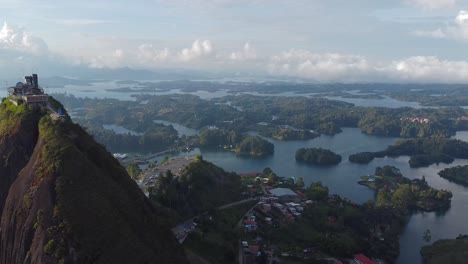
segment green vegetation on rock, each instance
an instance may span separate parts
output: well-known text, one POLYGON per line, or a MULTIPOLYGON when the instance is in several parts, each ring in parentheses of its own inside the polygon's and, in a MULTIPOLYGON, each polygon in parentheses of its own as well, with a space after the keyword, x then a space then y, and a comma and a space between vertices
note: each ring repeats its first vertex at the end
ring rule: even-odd
POLYGON ((328 166, 329 165, 335 165, 341 162, 342 158, 341 156, 329 150, 324 149, 320 148, 310 148, 308 149, 302 148, 298 150, 297 150, 295 155, 295 159, 298 161, 302 161, 308 163, 316 165, 328 166))
POLYGON ((444 169, 438 173, 440 176, 444 178, 459 184, 461 184, 465 186, 468 186, 468 165, 464 165, 466 166, 458 166, 444 169))
MULTIPOLYGON (((149 263, 155 259, 169 263, 186 263, 183 252, 170 231, 163 214, 151 204, 125 170, 104 147, 98 144, 78 125, 72 123, 67 116, 60 118, 52 118, 46 109, 38 107, 31 108, 13 107, 7 102, 3 102, 0 109, 2 117, 16 117, 15 123, 2 123, 9 132, 0 136, 0 149, 3 153, 5 146, 23 148, 24 141, 35 150, 25 157, 16 155, 10 156, 8 162, 22 167, 11 170, 9 166, 0 166, 0 175, 5 176, 15 172, 15 182, 7 183, 10 190, 2 212, 2 225, 0 229, 0 258, 7 263, 23 263, 27 257, 29 260, 39 259, 47 263, 111 263, 122 262, 149 263), (28 234, 30 240, 24 241, 15 239, 24 234, 28 234), (27 165, 22 162, 23 158, 27 158, 27 165), (12 141, 12 146, 5 144, 12 141)), ((0 164, 5 164, 5 156, 0 156, 0 164)))
POLYGON ((142 171, 138 165, 139 164, 132 163, 128 165, 127 168, 126 168, 129 175, 132 179, 137 179, 140 174, 142 171))
POLYGON ((224 204, 238 200, 240 197, 240 178, 237 174, 225 172, 224 170, 202 159, 197 159, 192 162, 181 171, 177 178, 169 171, 158 177, 156 184, 150 195, 150 198, 165 206, 174 210, 184 217, 192 216, 215 208, 224 204))

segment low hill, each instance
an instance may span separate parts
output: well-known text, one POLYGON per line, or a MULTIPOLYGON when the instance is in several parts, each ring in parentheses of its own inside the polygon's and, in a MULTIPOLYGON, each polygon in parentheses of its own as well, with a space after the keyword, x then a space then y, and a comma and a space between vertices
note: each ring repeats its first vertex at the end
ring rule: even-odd
POLYGON ((229 173, 209 162, 203 160, 201 155, 183 169, 178 177, 173 176, 172 173, 168 172, 158 178, 154 189, 150 197, 165 206, 174 210, 184 217, 192 216, 240 199, 240 192, 241 184, 239 175, 233 173, 229 173))

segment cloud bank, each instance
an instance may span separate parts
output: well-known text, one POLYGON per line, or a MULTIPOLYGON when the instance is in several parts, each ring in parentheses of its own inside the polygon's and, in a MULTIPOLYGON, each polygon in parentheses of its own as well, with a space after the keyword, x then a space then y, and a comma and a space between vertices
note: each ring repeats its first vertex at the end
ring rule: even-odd
POLYGON ((48 48, 45 42, 40 38, 36 37, 24 32, 23 28, 12 26, 4 22, 2 29, 0 31, 0 49, 20 51, 30 53, 37 55, 44 55, 48 53, 48 48))
POLYGON ((318 54, 303 50, 291 50, 272 57, 268 67, 271 74, 298 77, 302 78, 328 82, 344 82, 348 83, 365 82, 394 82, 427 83, 468 83, 468 61, 458 61, 444 60, 434 56, 415 56, 389 62, 372 62, 362 56, 342 54, 318 54))
MULTIPOLYGON (((214 42, 210 40, 194 40, 189 48, 172 49, 149 42, 141 42, 134 45, 123 45, 120 40, 110 45, 107 43, 103 52, 86 54, 65 54, 59 55, 50 50, 44 40, 27 32, 23 28, 12 26, 5 23, 0 32, 0 72, 5 73, 14 68, 26 70, 33 67, 52 68, 57 69, 67 67, 82 66, 92 68, 114 68, 129 67, 139 69, 185 68, 190 69, 199 69, 245 73, 254 68, 257 72, 279 76, 294 77, 326 82, 344 82, 348 83, 369 82, 468 83, 468 61, 462 60, 448 60, 434 56, 413 56, 390 61, 376 61, 359 54, 327 53, 321 53, 303 49, 291 49, 271 55, 260 55, 253 45, 246 42, 240 50, 227 52, 228 48, 215 47, 214 42)), ((439 34, 444 37, 451 33, 468 38, 467 30, 468 12, 461 11, 453 24, 457 26, 454 30, 441 29, 439 34)))

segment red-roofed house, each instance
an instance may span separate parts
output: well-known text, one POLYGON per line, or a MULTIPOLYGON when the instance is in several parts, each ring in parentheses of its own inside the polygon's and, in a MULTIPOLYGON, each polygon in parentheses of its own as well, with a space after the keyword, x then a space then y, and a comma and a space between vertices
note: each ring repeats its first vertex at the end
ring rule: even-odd
POLYGON ((257 253, 260 249, 260 247, 259 246, 251 245, 252 246, 248 246, 250 247, 248 248, 250 252, 255 253, 257 253))
POLYGON ((247 225, 256 225, 258 224, 254 221, 250 220, 244 220, 244 224, 247 225))
POLYGON ((354 263, 359 264, 376 264, 373 261, 366 256, 362 254, 358 254, 354 256, 354 263))

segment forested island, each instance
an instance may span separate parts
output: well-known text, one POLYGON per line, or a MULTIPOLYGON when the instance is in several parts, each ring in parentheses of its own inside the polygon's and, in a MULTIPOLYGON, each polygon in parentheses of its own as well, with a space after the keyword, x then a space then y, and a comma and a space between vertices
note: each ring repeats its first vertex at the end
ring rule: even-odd
POLYGON ((458 166, 444 169, 438 173, 441 177, 465 186, 468 186, 468 165, 464 165, 466 166, 458 166))
MULTIPOLYGON (((257 96, 247 95, 229 96, 204 100, 196 96, 184 94, 158 96, 144 95, 136 96, 136 101, 121 101, 114 99, 84 99, 66 95, 57 95, 71 113, 74 120, 86 127, 91 134, 95 135, 98 141, 115 151, 147 151, 158 146, 168 147, 168 143, 154 134, 161 134, 165 138, 173 138, 177 136, 175 132, 156 125, 153 120, 162 120, 179 124, 194 129, 214 127, 228 131, 234 131, 238 136, 251 131, 258 131, 261 135, 279 140, 308 140, 323 134, 332 135, 341 132, 341 127, 357 127, 366 134, 410 138, 425 138, 433 136, 446 138, 452 136, 458 130, 468 128, 468 110, 461 108, 419 109, 401 108, 358 107, 348 103, 321 98, 257 96), (142 134, 142 136, 129 135, 120 135, 102 128, 106 124, 121 126, 142 134)), ((233 140, 226 138, 217 145, 231 145, 233 140)))
POLYGON ((320 148, 302 148, 297 150, 295 156, 296 161, 299 161, 315 165, 326 166, 335 165, 340 163, 342 159, 341 155, 339 155, 329 150, 320 148))
POLYGON ((240 155, 259 157, 270 155, 274 154, 274 145, 266 140, 259 136, 243 135, 233 129, 230 130, 226 129, 220 129, 216 127, 209 127, 211 128, 206 128, 201 131, 199 137, 201 146, 207 146, 216 147, 221 146, 225 149, 231 150, 240 155))
POLYGON ((452 193, 449 191, 441 190, 437 190, 429 186, 424 178, 411 180, 403 176, 398 168, 386 165, 382 167, 377 167, 375 171, 375 175, 361 177, 362 180, 359 183, 377 191, 376 206, 381 207, 387 207, 398 208, 406 210, 415 209, 426 211, 431 211, 450 208, 452 193))
POLYGON ((431 245, 425 246, 420 251, 423 258, 424 264, 436 264, 443 263, 460 264, 465 263, 468 258, 468 235, 460 235, 455 239, 445 239, 439 240, 431 245))
POLYGON ((138 134, 122 133, 117 133, 111 130, 103 128, 103 126, 99 123, 94 121, 82 119, 74 119, 83 126, 92 134, 96 141, 106 146, 110 151, 117 152, 138 152, 140 153, 155 152, 161 151, 176 146, 175 142, 179 140, 177 131, 172 127, 154 123, 147 126, 146 130, 137 130, 139 131, 143 131, 138 134))
POLYGON ((260 135, 270 137, 274 139, 283 141, 294 140, 308 140, 313 139, 320 136, 320 134, 309 130, 303 129, 298 129, 287 127, 278 127, 280 128, 273 129, 269 129, 260 133, 262 134, 260 135))
POLYGON ((362 152, 354 154, 353 154, 348 157, 349 161, 355 163, 366 164, 370 163, 374 159, 376 155, 372 152, 362 152))
POLYGON ((391 157, 406 156, 410 156, 409 163, 411 167, 426 167, 435 163, 452 163, 455 158, 468 159, 468 143, 460 140, 443 138, 444 137, 432 137, 419 139, 399 140, 395 144, 388 147, 385 150, 376 152, 367 152, 357 153, 350 156, 349 161, 357 163, 368 163, 375 158, 381 158, 386 156, 391 157))
POLYGON ((259 157, 270 155, 274 154, 274 145, 266 140, 262 138, 259 136, 245 136, 235 148, 235 152, 240 155, 243 155, 259 157))

